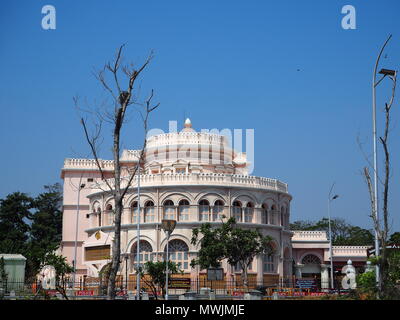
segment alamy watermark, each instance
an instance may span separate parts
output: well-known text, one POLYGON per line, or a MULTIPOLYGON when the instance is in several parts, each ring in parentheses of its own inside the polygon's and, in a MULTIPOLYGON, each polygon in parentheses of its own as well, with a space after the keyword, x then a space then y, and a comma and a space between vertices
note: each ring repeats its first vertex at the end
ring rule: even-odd
POLYGON ((346 30, 351 29, 356 29, 356 10, 354 6, 350 5, 346 5, 342 7, 341 13, 346 15, 342 18, 341 23, 342 28, 346 30))
POLYGON ((56 28, 56 10, 54 6, 52 5, 46 5, 42 7, 41 13, 44 14, 44 15, 41 21, 41 25, 44 30, 55 30, 56 28))
POLYGON ((202 129, 199 131, 192 130, 191 127, 184 129, 178 134, 177 125, 177 121, 169 121, 169 132, 165 133, 162 129, 156 128, 149 130, 147 135, 146 158, 149 162, 165 162, 175 163, 183 160, 193 164, 208 165, 223 171, 241 172, 251 174, 254 170, 255 161, 254 129, 202 129))

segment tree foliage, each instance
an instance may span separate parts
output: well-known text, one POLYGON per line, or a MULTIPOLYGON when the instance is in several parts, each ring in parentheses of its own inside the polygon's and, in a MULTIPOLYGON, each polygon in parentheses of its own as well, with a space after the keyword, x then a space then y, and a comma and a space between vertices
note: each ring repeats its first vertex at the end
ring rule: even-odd
POLYGON ((66 262, 66 257, 52 253, 47 253, 42 261, 40 266, 41 268, 47 265, 53 266, 55 270, 56 274, 56 290, 62 294, 64 298, 68 300, 68 297, 66 293, 67 281, 67 275, 73 272, 73 267, 66 262))
POLYGON ((8 276, 5 270, 5 262, 3 257, 1 257, 0 260, 0 282, 2 282, 6 281, 8 276))
POLYGON ((192 260, 191 265, 193 266, 198 265, 203 269, 210 267, 218 267, 223 259, 227 259, 228 263, 233 266, 239 265, 241 267, 244 285, 247 289, 248 283, 248 269, 253 260, 257 255, 264 254, 272 255, 274 251, 273 243, 271 237, 262 235, 258 230, 246 229, 240 228, 237 224, 234 218, 230 218, 226 223, 224 221, 221 226, 212 228, 209 223, 204 224, 199 228, 193 229, 191 242, 194 246, 200 244, 200 248, 197 259, 192 260))
POLYGON ((57 249, 61 241, 62 221, 62 192, 61 185, 57 183, 53 185, 44 186, 45 191, 34 198, 24 193, 18 192, 11 193, 4 199, 0 199, 0 253, 7 253, 22 254, 27 258, 26 273, 26 278, 33 278, 38 273, 41 264, 47 254, 52 252, 57 249))
POLYGON ((33 199, 24 193, 17 192, 10 194, 4 199, 0 199, 0 253, 21 253, 25 252, 26 246, 29 236, 30 227, 28 223, 32 216, 31 210, 33 207, 33 199))
MULTIPOLYGON (((380 298, 386 299, 388 300, 393 299, 400 300, 400 253, 397 249, 388 250, 387 276, 385 282, 385 290, 384 295, 380 295, 380 298)), ((368 272, 366 272, 357 276, 357 285, 360 291, 367 294, 369 298, 376 298, 376 294, 378 291, 376 284, 376 279, 375 270, 368 272)), ((368 260, 372 261, 372 265, 380 265, 382 257, 374 257, 368 260)))
MULTIPOLYGON (((333 245, 352 245, 356 246, 367 245, 372 245, 374 240, 373 234, 371 230, 361 228, 357 226, 354 226, 348 223, 342 218, 332 218, 331 221, 332 241, 333 245)), ((315 222, 313 221, 303 221, 305 220, 296 221, 290 224, 291 231, 292 230, 326 231, 328 235, 329 227, 329 218, 323 218, 320 220, 315 222)))
POLYGON ((389 239, 389 243, 396 244, 400 244, 400 232, 395 232, 392 234, 391 235, 389 239))
MULTIPOLYGON (((161 289, 165 296, 166 276, 166 271, 167 261, 159 261, 155 262, 149 261, 145 263, 143 268, 138 271, 139 275, 144 282, 149 286, 155 298, 158 299, 157 292, 157 286, 161 289)), ((168 263, 169 275, 183 273, 183 270, 180 270, 179 265, 169 260, 168 263)))

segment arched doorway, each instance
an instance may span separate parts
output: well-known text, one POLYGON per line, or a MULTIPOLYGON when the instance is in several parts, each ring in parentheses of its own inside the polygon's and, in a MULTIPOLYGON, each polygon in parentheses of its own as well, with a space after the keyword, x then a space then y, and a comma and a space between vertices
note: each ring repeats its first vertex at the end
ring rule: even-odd
POLYGON ((321 261, 319 257, 313 254, 308 254, 303 257, 303 258, 301 262, 303 266, 301 271, 302 277, 303 279, 307 279, 314 280, 314 285, 318 287, 320 287, 321 281, 321 261))
POLYGON ((320 276, 321 268, 321 261, 316 255, 312 254, 307 254, 302 260, 302 264, 304 265, 302 269, 302 276, 305 277, 313 277, 316 275, 320 276))

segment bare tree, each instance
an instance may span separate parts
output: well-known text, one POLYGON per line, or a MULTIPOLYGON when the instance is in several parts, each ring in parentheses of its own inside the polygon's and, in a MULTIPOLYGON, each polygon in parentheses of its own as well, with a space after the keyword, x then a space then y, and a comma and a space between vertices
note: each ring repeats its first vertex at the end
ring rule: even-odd
MULTIPOLYGON (((152 103, 154 93, 152 89, 147 100, 142 103, 136 100, 136 83, 137 79, 153 58, 152 52, 143 64, 137 68, 132 64, 122 66, 122 52, 125 45, 121 45, 117 51, 116 57, 105 65, 103 69, 95 73, 96 78, 110 95, 112 103, 109 107, 104 110, 91 113, 94 118, 94 132, 89 134, 88 123, 82 116, 81 121, 85 136, 107 192, 113 196, 114 204, 114 236, 112 250, 111 264, 107 287, 107 293, 108 299, 114 299, 116 294, 115 289, 115 283, 120 264, 121 244, 121 221, 123 210, 123 200, 137 173, 138 169, 143 162, 148 126, 148 120, 150 113, 160 105, 152 103), (144 141, 139 153, 138 165, 130 168, 122 168, 120 160, 121 146, 121 130, 126 122, 127 111, 130 106, 138 108, 144 131, 144 141), (106 175, 103 169, 102 161, 99 157, 98 150, 100 142, 102 125, 105 120, 112 125, 112 150, 114 167, 112 177, 106 175), (123 88, 121 80, 121 74, 124 75, 127 82, 126 88, 123 88), (108 81, 106 75, 110 76, 112 80, 108 81)), ((78 99, 74 97, 75 105, 78 106, 78 99)))
MULTIPOLYGON (((387 76, 392 82, 392 86, 391 95, 389 101, 385 103, 384 113, 385 115, 385 125, 383 135, 378 138, 383 148, 384 154, 384 171, 383 178, 378 177, 378 180, 383 186, 382 216, 382 220, 378 219, 376 213, 377 206, 370 174, 368 167, 364 167, 363 174, 368 187, 371 208, 371 212, 370 216, 373 221, 374 228, 379 240, 379 244, 381 251, 378 261, 380 273, 379 282, 378 284, 379 294, 382 298, 385 295, 388 281, 388 260, 387 243, 390 230, 389 221, 389 190, 391 169, 390 162, 389 141, 391 109, 394 100, 396 87, 396 80, 397 72, 389 70, 386 70, 383 77, 378 82, 382 81, 387 76)), ((377 60, 376 67, 378 64, 380 55, 382 54, 384 48, 391 37, 390 35, 381 50, 377 60)))

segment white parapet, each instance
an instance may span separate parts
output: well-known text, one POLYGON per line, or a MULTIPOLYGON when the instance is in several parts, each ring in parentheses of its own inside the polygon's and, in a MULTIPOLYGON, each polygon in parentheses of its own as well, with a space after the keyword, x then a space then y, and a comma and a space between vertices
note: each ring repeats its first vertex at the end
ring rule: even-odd
MULTIPOLYGON (((189 173, 187 174, 145 174, 140 176, 140 182, 142 187, 167 186, 185 185, 190 186, 198 185, 207 186, 239 187, 255 188, 288 193, 288 189, 287 184, 275 179, 261 177, 240 175, 208 173, 201 173, 199 174, 189 173)), ((106 186, 104 182, 99 185, 94 184, 90 187, 94 189, 104 190, 106 186)), ((138 178, 136 175, 131 184, 132 187, 136 187, 138 178)), ((127 177, 122 183, 122 187, 126 186, 128 179, 127 177)), ((108 182, 112 185, 114 180, 109 178, 108 182)))
MULTIPOLYGON (((93 159, 82 159, 72 158, 68 158, 64 160, 64 164, 63 169, 71 169, 98 170, 98 167, 95 160, 93 159)), ((105 160, 99 159, 100 166, 106 170, 113 170, 114 166, 114 164, 113 160, 105 160)))
POLYGON ((319 241, 328 241, 327 235, 325 231, 294 231, 294 234, 292 238, 292 241, 314 241, 312 242, 319 241))
POLYGON ((333 246, 332 248, 333 256, 342 257, 346 256, 349 257, 367 257, 367 249, 371 247, 367 246, 333 246))

